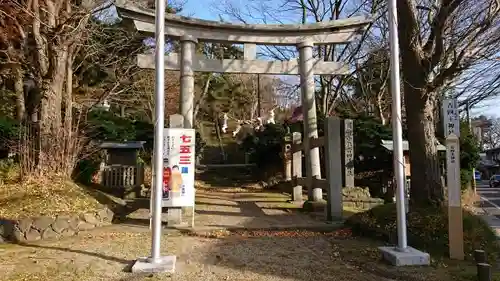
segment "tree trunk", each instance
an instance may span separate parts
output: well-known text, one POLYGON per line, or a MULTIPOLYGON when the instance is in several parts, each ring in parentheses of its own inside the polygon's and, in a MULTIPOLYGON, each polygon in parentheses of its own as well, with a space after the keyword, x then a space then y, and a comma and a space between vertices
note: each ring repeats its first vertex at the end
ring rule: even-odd
POLYGON ((65 161, 62 162, 66 164, 61 168, 63 168, 63 172, 66 176, 70 177, 72 172, 75 159, 76 151, 75 143, 72 132, 73 120, 72 101, 73 79, 73 72, 72 68, 73 60, 73 47, 68 52, 65 68, 66 76, 66 81, 64 94, 63 98, 64 102, 64 124, 63 122, 65 141, 64 153, 62 156, 65 161))
POLYGON ((407 118, 409 141, 409 146, 411 166, 411 185, 410 196, 412 204, 420 206, 439 206, 443 201, 443 188, 441 182, 441 175, 437 145, 437 140, 435 136, 435 109, 436 103, 432 93, 428 94, 422 92, 423 86, 418 87, 405 83, 405 99, 409 102, 405 103, 407 118))
POLYGON ((23 121, 25 113, 25 107, 24 86, 23 73, 21 69, 22 68, 16 67, 14 70, 14 89, 16 97, 16 117, 18 122, 20 123, 23 121))
POLYGON ((201 105, 204 101, 208 93, 210 86, 211 80, 213 75, 212 74, 208 74, 203 90, 195 106, 193 116, 193 120, 196 120, 197 116, 198 113, 201 105))
POLYGON ((62 99, 67 69, 68 52, 67 47, 61 46, 53 46, 50 51, 51 57, 50 67, 46 77, 42 78, 41 97, 42 95, 40 115, 40 129, 39 133, 41 148, 40 146, 37 169, 41 174, 52 173, 60 173, 66 163, 62 158, 58 159, 64 153, 60 151, 64 146, 64 139, 62 117, 62 99), (56 145, 54 140, 61 140, 56 145))
POLYGON ((386 120, 383 108, 383 98, 382 94, 377 94, 376 97, 376 103, 375 108, 377 112, 379 118, 383 126, 384 124, 384 127, 387 123, 387 120, 386 120))

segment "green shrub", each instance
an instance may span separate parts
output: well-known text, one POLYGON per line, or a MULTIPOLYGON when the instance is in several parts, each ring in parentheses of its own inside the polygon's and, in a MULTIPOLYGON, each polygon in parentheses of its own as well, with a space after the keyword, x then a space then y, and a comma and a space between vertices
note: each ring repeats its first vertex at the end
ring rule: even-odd
POLYGON ((470 170, 462 169, 461 168, 460 173, 461 190, 464 191, 471 186, 470 185, 470 184, 473 177, 472 175, 472 171, 470 170))
POLYGON ((95 157, 90 157, 79 161, 75 170, 75 173, 74 178, 76 178, 78 182, 89 185, 92 184, 92 180, 94 175, 99 169, 100 162, 98 158, 98 155, 92 155, 95 157))
POLYGON ((2 143, 4 144, 17 140, 19 136, 19 126, 17 122, 13 119, 4 116, 0 116, 0 147, 2 147, 2 143))
POLYGON ((0 183, 8 183, 13 182, 19 179, 19 165, 12 159, 2 159, 4 160, 0 160, 0 183))
POLYGON ((284 138, 286 133, 285 128, 280 124, 266 124, 263 130, 255 132, 255 134, 247 136, 243 141, 241 148, 247 153, 249 153, 250 161, 257 164, 262 169, 274 166, 278 166, 281 167, 283 162, 282 153, 284 138))
MULTIPOLYGON (((447 208, 416 208, 410 207, 410 211, 407 215, 407 232, 408 244, 414 247, 427 251, 436 256, 448 256, 448 221, 447 208)), ((346 225, 350 226, 355 234, 366 236, 382 240, 393 244, 397 244, 396 209, 395 204, 386 204, 374 208, 368 211, 352 215, 346 221, 346 225)), ((471 259, 474 249, 482 249, 487 251, 493 261, 498 259, 499 247, 495 233, 491 229, 482 219, 469 212, 464 210, 463 215, 464 241, 464 247, 466 258, 471 259)))

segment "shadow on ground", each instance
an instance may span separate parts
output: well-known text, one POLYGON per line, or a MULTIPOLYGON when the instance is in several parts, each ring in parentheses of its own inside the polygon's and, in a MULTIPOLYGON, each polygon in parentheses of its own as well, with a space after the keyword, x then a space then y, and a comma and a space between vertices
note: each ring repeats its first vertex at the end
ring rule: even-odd
POLYGON ((131 260, 128 260, 115 257, 102 254, 89 251, 72 249, 70 248, 58 247, 45 245, 41 245, 24 243, 17 243, 17 245, 24 247, 38 249, 43 249, 54 250, 58 251, 74 253, 86 255, 109 261, 116 262, 126 265, 130 265, 135 261, 131 260))

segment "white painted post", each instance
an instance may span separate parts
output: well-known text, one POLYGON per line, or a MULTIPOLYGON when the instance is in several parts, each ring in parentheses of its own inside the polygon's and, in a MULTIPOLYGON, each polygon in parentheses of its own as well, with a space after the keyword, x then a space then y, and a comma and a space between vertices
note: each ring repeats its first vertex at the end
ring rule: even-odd
POLYGON ((394 171, 397 188, 396 204, 397 210, 397 222, 398 244, 398 250, 403 252, 407 251, 407 231, 405 205, 405 185, 404 164, 403 145, 401 117, 401 104, 400 79, 399 40, 398 38, 397 17, 396 13, 397 9, 397 0, 390 0, 388 4, 389 10, 390 60, 390 65, 392 101, 392 116, 393 138, 393 157, 394 171))
POLYGON ((151 242, 151 255, 147 257, 138 258, 131 268, 132 273, 140 272, 144 273, 169 272, 173 273, 175 270, 176 256, 161 256, 161 233, 162 223, 161 219, 162 213, 163 171, 164 113, 164 95, 165 47, 165 35, 164 31, 165 21, 165 1, 156 0, 155 23, 155 35, 156 39, 155 52, 155 67, 156 71, 155 84, 155 125, 153 161, 154 175, 151 198, 152 203, 150 207, 152 209, 151 220, 152 237, 151 242))
POLYGON ((165 15, 165 2, 160 0, 156 0, 156 12, 155 35, 156 39, 155 52, 155 67, 156 71, 155 76, 155 126, 153 162, 154 172, 154 187, 153 185, 154 196, 150 196, 154 201, 152 215, 152 244, 150 261, 153 263, 161 263, 160 250, 161 236, 162 190, 163 182, 162 178, 163 160, 163 146, 164 114, 164 92, 165 84, 164 80, 165 64, 164 60, 165 56, 165 35, 164 31, 165 15))
POLYGON ((447 176, 448 202, 449 211, 448 215, 449 223, 449 253, 451 259, 463 260, 464 258, 463 224, 461 200, 460 162, 460 157, 459 138, 453 133, 448 136, 446 140, 447 176))

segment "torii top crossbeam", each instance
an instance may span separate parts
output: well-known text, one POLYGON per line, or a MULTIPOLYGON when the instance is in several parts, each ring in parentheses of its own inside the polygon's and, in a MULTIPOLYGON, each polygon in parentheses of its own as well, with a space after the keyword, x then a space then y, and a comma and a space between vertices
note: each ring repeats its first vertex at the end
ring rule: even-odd
MULTIPOLYGON (((309 41, 316 45, 347 43, 357 38, 371 21, 371 19, 363 16, 317 23, 307 24, 241 24, 225 23, 191 18, 170 14, 166 14, 165 23, 165 32, 167 36, 174 38, 180 38, 184 36, 188 36, 193 37, 200 41, 209 42, 248 43, 267 45, 295 45, 305 41, 309 41)), ((121 17, 133 20, 136 28, 140 31, 154 33, 155 31, 155 14, 153 9, 147 9, 134 5, 132 1, 122 0, 117 0, 115 5, 121 17)))

